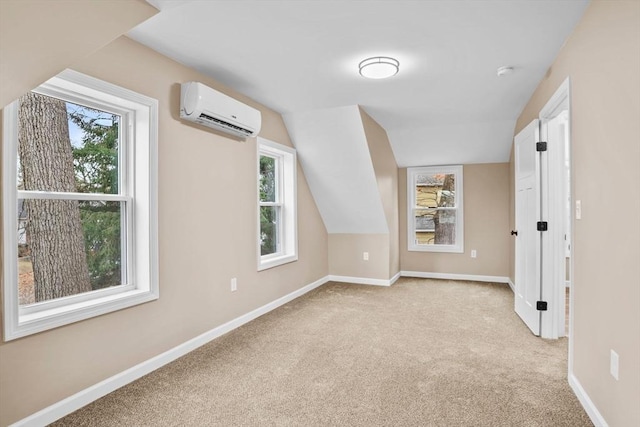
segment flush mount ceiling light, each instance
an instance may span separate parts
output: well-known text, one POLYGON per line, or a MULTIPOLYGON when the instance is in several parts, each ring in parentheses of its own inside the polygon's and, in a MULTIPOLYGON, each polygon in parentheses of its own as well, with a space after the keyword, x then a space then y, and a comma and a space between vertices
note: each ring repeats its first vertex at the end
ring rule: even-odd
POLYGON ((500 77, 511 74, 514 72, 514 68, 509 66, 502 66, 497 69, 497 76, 500 77))
POLYGON ((399 61, 393 58, 379 56, 381 57, 374 57, 363 60, 359 64, 359 73, 364 77, 374 79, 382 79, 394 76, 399 70, 399 61))

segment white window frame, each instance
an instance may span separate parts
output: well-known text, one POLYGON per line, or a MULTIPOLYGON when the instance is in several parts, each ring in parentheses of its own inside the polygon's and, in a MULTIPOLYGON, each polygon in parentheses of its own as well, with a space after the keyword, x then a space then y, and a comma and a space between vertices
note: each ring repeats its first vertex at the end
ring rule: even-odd
POLYGON ((257 267, 258 271, 264 270, 298 260, 297 219, 297 155, 295 149, 258 136, 257 141, 257 161, 256 165, 257 183, 257 246, 257 267), (278 246, 275 253, 262 256, 260 240, 260 206, 279 206, 278 231, 278 246), (260 202, 260 176, 259 171, 261 155, 272 157, 276 159, 276 202, 260 202))
POLYGON ((158 101, 129 90, 71 70, 66 70, 37 87, 34 92, 121 115, 121 144, 119 156, 120 182, 118 194, 69 193, 24 191, 17 191, 17 101, 4 108, 3 113, 3 265, 4 342, 154 300, 159 298, 158 273, 157 216, 157 155, 158 101), (126 202, 123 217, 123 277, 128 279, 122 285, 42 302, 20 307, 18 297, 17 245, 17 198, 72 200, 93 200, 126 202))
POLYGON ((435 252, 464 253, 464 229, 463 188, 463 168, 460 164, 454 166, 439 166, 415 167, 407 169, 407 239, 409 251, 435 252), (455 182, 456 186, 455 197, 456 208, 437 208, 440 210, 449 210, 456 211, 456 245, 435 245, 417 244, 415 237, 416 232, 414 214, 414 210, 424 210, 424 207, 418 207, 416 201, 416 177, 420 174, 455 174, 455 182))

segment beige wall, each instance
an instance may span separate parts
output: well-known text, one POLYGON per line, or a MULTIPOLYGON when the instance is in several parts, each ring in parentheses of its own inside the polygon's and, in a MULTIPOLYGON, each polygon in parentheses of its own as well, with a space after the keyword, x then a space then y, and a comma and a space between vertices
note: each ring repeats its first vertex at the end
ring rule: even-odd
POLYGON ((389 280, 399 272, 398 205, 397 183, 398 179, 398 169, 386 131, 365 112, 360 107, 360 113, 372 163, 376 177, 377 185, 389 231, 389 234, 329 234, 329 271, 331 275, 382 280, 389 280), (363 260, 363 252, 368 252, 369 260, 363 260))
POLYGON ((574 302, 573 320, 573 370, 575 376, 610 426, 636 426, 640 423, 640 219, 640 1, 593 1, 518 119, 516 133, 534 118, 567 76, 571 78, 571 137, 574 199, 582 201, 582 220, 574 220, 574 274, 571 282, 574 302), (618 382, 609 374, 610 352, 611 348, 619 354, 620 365, 618 382))
POLYGON ((0 5, 0 58, 0 108, 8 104, 21 95, 69 66, 76 61, 106 45, 131 28, 159 12, 143 0, 125 2, 118 0, 84 1, 64 0, 60 1, 40 0, 1 0, 0 5), (30 33, 28 37, 25 33, 26 28, 30 33))
POLYGON ((197 80, 223 91, 261 110, 264 124, 259 135, 286 145, 291 143, 280 115, 198 73, 126 38, 122 37, 72 66, 76 70, 159 99, 159 215, 160 293, 159 300, 6 343, 0 343, 0 426, 12 423, 100 381, 161 353, 200 334, 328 275, 328 246, 326 230, 311 195, 302 170, 298 168, 298 201, 299 261, 260 272, 256 271, 256 141, 239 142, 178 120, 179 82, 197 80), (238 278, 238 292, 230 293, 230 280, 233 276, 238 278))
POLYGON ((389 279, 399 272, 399 236, 398 213, 398 168, 386 131, 365 112, 360 108, 363 125, 373 165, 389 231, 389 279))
POLYGON ((399 179, 400 262, 402 271, 496 276, 505 277, 509 274, 508 258, 510 237, 508 228, 509 196, 509 166, 507 163, 483 164, 464 165, 463 170, 464 194, 464 254, 452 253, 419 252, 407 250, 407 168, 400 169, 399 179), (470 258, 471 249, 477 250, 477 258, 470 258))
POLYGON ((331 275, 382 280, 389 280, 389 234, 328 234, 329 248, 329 271, 331 275), (363 252, 369 252, 369 261, 363 260, 363 252))

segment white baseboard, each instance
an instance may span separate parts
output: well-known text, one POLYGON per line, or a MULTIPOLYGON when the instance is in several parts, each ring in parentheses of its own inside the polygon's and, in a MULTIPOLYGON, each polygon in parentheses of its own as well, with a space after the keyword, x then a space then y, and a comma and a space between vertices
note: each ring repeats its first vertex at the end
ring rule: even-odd
POLYGON ((515 295, 515 285, 511 280, 509 277, 508 281, 508 285, 509 285, 511 289, 514 293, 515 295))
POLYGON ((591 420, 596 427, 608 427, 608 424, 602 415, 598 410, 595 405, 577 379, 571 372, 569 375, 569 384, 572 389, 591 420))
POLYGON ((204 333, 163 353, 98 383, 29 416, 11 425, 11 427, 24 427, 45 426, 116 390, 169 363, 205 344, 295 299, 329 281, 329 275, 316 281, 278 299, 204 333))
POLYGON ((348 276, 328 275, 330 281, 347 283, 368 285, 383 286, 391 286, 392 283, 391 280, 355 277, 348 276))
POLYGON ((399 270, 390 280, 390 285, 392 285, 401 277, 401 273, 399 270))
POLYGON ((478 281, 482 282, 509 283, 509 277, 499 276, 471 275, 463 274, 436 273, 430 272, 406 271, 401 271, 401 276, 406 277, 426 278, 441 279, 455 280, 478 281))

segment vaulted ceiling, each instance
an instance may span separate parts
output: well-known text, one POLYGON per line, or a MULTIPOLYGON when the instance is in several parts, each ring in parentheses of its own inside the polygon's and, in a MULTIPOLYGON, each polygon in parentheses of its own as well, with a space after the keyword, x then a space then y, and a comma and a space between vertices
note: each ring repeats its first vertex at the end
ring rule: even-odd
POLYGON ((130 37, 184 64, 192 67, 282 113, 296 113, 358 104, 386 130, 399 166, 499 162, 508 161, 516 119, 585 9, 588 0, 545 0, 317 1, 237 1, 147 0, 161 11, 128 33, 130 37), (358 74, 358 62, 372 56, 390 56, 400 60, 400 73, 386 80, 368 80, 358 74), (495 70, 501 66, 513 66, 515 73, 499 78, 495 70))

